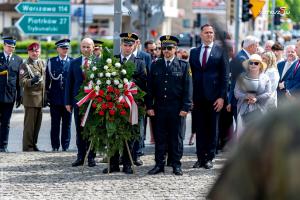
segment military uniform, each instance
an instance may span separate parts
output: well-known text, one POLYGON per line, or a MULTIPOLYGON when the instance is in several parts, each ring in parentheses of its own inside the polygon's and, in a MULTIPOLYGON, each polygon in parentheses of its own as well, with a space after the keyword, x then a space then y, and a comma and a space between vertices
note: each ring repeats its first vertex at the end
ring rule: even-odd
POLYGON ((262 118, 258 118, 256 123, 250 124, 240 139, 237 148, 235 148, 222 170, 220 175, 216 181, 208 195, 208 199, 215 200, 233 200, 237 199, 250 200, 256 199, 271 200, 294 200, 299 199, 300 192, 300 181, 299 177, 300 159, 300 137, 299 133, 300 127, 300 120, 299 116, 300 110, 299 102, 297 102, 298 105, 289 106, 272 113, 262 118))
MULTIPOLYGON (((23 60, 18 56, 13 54, 9 55, 3 52, 0 55, 0 152, 6 152, 7 148, 9 133, 11 115, 12 115, 13 106, 16 100, 16 105, 19 106, 21 102, 21 97, 22 93, 19 85, 19 77, 18 77, 20 65, 22 64, 23 60), (9 57, 7 60, 7 55, 9 57)), ((16 41, 11 38, 6 37, 4 40, 4 45, 11 45, 14 47, 16 41)))
MULTIPOLYGON (((69 62, 74 59, 68 56, 62 60, 59 55, 55 57, 51 58, 47 61, 46 76, 46 85, 47 101, 50 105, 51 125, 50 138, 51 136, 51 145, 53 150, 56 151, 58 150, 61 144, 63 151, 66 151, 69 147, 71 136, 71 119, 72 113, 68 112, 65 107, 64 102, 65 95, 64 92, 65 84, 68 70, 69 62), (60 124, 62 124, 61 131, 61 142, 59 141, 60 129, 60 124)), ((65 40, 65 39, 57 42, 56 44, 58 48, 69 48, 69 44, 70 40, 65 40)))
POLYGON ((103 42, 99 40, 94 40, 96 39, 93 40, 94 44, 94 55, 96 56, 97 60, 101 57, 102 51, 102 46, 104 42, 103 42))
MULTIPOLYGON (((154 110, 155 114, 154 118, 155 124, 154 130, 155 148, 155 158, 156 166, 147 173, 154 174, 165 171, 164 170, 166 149, 167 143, 172 157, 173 172, 177 175, 182 175, 180 159, 181 160, 183 153, 183 143, 184 135, 183 128, 186 118, 179 115, 181 111, 189 112, 192 104, 192 80, 190 68, 188 63, 173 56, 173 59, 167 61, 165 58, 161 58, 152 63, 150 75, 148 79, 147 102, 147 110, 154 110)), ((167 36, 161 36, 162 46, 168 46, 169 40, 178 40, 172 38, 166 39, 167 36)))
MULTIPOLYGON (((38 136, 42 120, 42 108, 44 105, 45 96, 44 98, 45 90, 45 65, 43 61, 39 59, 34 61, 29 57, 21 66, 19 75, 20 81, 20 85, 24 88, 23 100, 23 104, 25 108, 24 124, 23 139, 23 151, 38 151, 37 145, 38 136), (36 78, 34 77, 38 77, 37 82, 33 84, 32 80, 36 78)), ((38 45, 36 42, 32 44, 38 45)), ((29 51, 31 44, 28 48, 29 51)))

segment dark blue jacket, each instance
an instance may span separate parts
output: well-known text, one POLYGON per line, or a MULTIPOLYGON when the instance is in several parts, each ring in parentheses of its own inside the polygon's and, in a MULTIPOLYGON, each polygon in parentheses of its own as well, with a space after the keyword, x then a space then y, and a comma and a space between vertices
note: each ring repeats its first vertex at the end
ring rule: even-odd
POLYGON ((138 51, 137 54, 137 58, 140 58, 144 60, 146 66, 147 74, 150 72, 151 63, 152 63, 151 55, 143 51, 138 51))
POLYGON ((18 56, 13 54, 8 64, 5 63, 5 56, 3 52, 1 52, 0 55, 0 73, 3 75, 0 75, 0 102, 9 103, 13 103, 16 99, 20 99, 22 95, 22 91, 19 84, 19 72, 20 66, 23 62, 22 58, 18 56), (6 69, 8 73, 3 72, 5 71, 6 69))
POLYGON ((287 90, 293 95, 300 92, 300 71, 299 67, 295 74, 294 72, 294 68, 295 70, 296 65, 298 62, 298 60, 292 64, 291 68, 291 72, 290 72, 288 77, 284 84, 286 89, 287 90))
POLYGON ((57 57, 50 58, 47 63, 46 72, 46 85, 47 99, 50 103, 50 105, 64 105, 65 91, 64 93, 66 81, 68 73, 68 63, 74 58, 68 57, 67 58, 64 64, 64 66, 61 62, 59 56, 55 56, 57 57), (52 79, 50 75, 50 68, 52 76, 56 79, 59 76, 63 76, 57 80, 52 79))
POLYGON ((200 56, 201 46, 197 48, 191 49, 189 61, 191 67, 193 80, 193 99, 194 103, 199 102, 205 100, 214 101, 219 98, 226 99, 228 83, 229 69, 228 62, 228 58, 223 48, 215 44, 214 44, 212 48, 208 59, 205 68, 202 68, 200 61, 200 56))

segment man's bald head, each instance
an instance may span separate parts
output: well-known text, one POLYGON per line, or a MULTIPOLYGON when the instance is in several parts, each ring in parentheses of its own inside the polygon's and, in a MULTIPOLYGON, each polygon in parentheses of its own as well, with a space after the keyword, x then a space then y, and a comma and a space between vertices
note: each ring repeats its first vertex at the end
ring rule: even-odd
POLYGON ((90 38, 84 38, 81 42, 81 46, 80 44, 81 49, 81 53, 86 57, 88 57, 92 55, 94 48, 94 43, 92 39, 90 38))

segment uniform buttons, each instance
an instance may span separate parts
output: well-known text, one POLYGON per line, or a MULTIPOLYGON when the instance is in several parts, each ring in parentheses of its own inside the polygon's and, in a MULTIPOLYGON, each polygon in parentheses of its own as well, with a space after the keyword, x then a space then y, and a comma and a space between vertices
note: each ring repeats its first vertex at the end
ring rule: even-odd
POLYGON ((164 88, 165 92, 167 89, 168 88, 164 88))
POLYGON ((164 95, 165 99, 167 96, 168 95, 164 95))
POLYGON ((167 81, 164 82, 167 83, 167 81))
POLYGON ((168 74, 165 75, 168 76, 168 74))

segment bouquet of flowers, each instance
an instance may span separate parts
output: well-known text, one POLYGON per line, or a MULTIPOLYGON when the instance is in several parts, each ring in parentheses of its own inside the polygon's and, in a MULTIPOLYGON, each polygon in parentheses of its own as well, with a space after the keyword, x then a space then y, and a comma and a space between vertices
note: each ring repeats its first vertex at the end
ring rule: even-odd
POLYGON ((112 53, 107 48, 103 53, 102 59, 98 60, 92 57, 89 60, 90 65, 87 69, 84 65, 82 68, 85 78, 84 82, 77 97, 78 101, 77 105, 80 107, 80 112, 83 116, 80 126, 84 127, 82 135, 91 141, 91 147, 96 151, 106 153, 108 157, 112 156, 116 151, 121 151, 123 148, 124 142, 134 139, 138 136, 138 115, 144 114, 142 109, 138 109, 137 103, 142 101, 145 94, 132 80, 135 69, 135 63, 128 61, 124 64, 120 63, 118 58, 113 57, 112 53))

